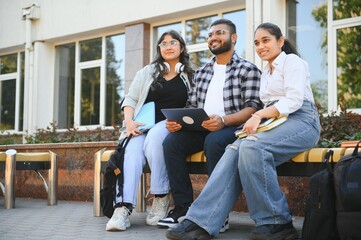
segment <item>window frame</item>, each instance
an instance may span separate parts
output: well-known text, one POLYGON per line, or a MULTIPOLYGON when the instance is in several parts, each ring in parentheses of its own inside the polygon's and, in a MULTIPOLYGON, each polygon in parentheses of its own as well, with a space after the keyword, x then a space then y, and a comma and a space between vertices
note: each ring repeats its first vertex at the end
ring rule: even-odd
MULTIPOLYGON (((338 78, 337 77, 337 30, 352 27, 361 26, 361 16, 356 17, 337 20, 334 20, 333 15, 333 0, 327 0, 328 16, 327 22, 328 26, 327 30, 328 34, 328 68, 328 111, 331 112, 335 111, 339 112, 340 110, 338 102, 337 85, 338 78)), ((356 109, 347 109, 347 111, 351 111, 356 113, 361 114, 361 107, 356 109)))
MULTIPOLYGON (((185 36, 186 28, 186 22, 189 20, 202 18, 212 16, 216 16, 218 19, 223 17, 223 15, 231 12, 240 11, 247 11, 245 3, 237 7, 226 8, 214 11, 210 11, 206 13, 190 15, 182 18, 175 18, 165 21, 156 22, 150 25, 151 31, 151 37, 150 58, 152 59, 156 51, 156 47, 155 45, 158 39, 155 39, 154 33, 156 28, 162 26, 171 24, 180 23, 181 25, 181 36, 186 40, 186 34, 185 36)), ((209 50, 207 41, 203 43, 191 44, 187 44, 188 53, 199 52, 209 50)), ((247 51, 249 51, 247 48, 247 43, 246 41, 245 49, 246 53, 245 54, 247 57, 247 51)), ((242 53, 237 53, 240 54, 242 53)))
POLYGON ((20 111, 20 104, 21 96, 20 98, 21 92, 20 94, 21 88, 21 79, 24 73, 22 73, 21 64, 22 64, 21 53, 24 51, 15 51, 17 52, 12 52, 1 54, 1 56, 3 56, 15 54, 17 55, 17 68, 16 72, 4 74, 0 74, 0 81, 6 81, 15 79, 16 88, 15 89, 15 95, 16 93, 15 100, 15 112, 14 121, 15 121, 14 125, 14 129, 9 129, 1 131, 0 135, 1 134, 8 134, 23 133, 23 131, 20 131, 20 111))
MULTIPOLYGON (((125 34, 125 31, 109 32, 105 34, 88 36, 84 38, 80 38, 72 41, 60 42, 55 44, 53 48, 63 45, 75 43, 75 55, 74 94, 74 121, 73 128, 81 130, 92 130, 96 129, 100 127, 103 129, 113 129, 113 126, 106 126, 106 73, 107 69, 106 62, 106 56, 107 48, 106 39, 111 36, 125 34), (99 123, 92 125, 81 125, 81 76, 82 70, 87 69, 94 68, 99 66, 100 70, 100 89, 99 96, 100 100, 99 113, 99 123), (80 42, 93 39, 95 39, 100 37, 102 42, 101 59, 80 62, 80 42)), ((54 108, 55 114, 58 110, 57 104, 54 108)), ((58 69, 59 66, 55 64, 55 69, 58 69)), ((60 131, 64 131, 67 129, 61 128, 60 131)), ((120 84, 124 84, 122 81, 120 84)), ((57 77, 55 75, 55 80, 57 77)))

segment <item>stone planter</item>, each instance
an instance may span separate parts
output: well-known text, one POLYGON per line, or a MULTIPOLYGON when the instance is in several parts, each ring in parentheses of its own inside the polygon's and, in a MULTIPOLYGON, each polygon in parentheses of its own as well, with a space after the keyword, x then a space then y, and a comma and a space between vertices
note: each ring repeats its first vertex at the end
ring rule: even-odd
MULTIPOLYGON (((58 200, 92 201, 93 201, 94 153, 103 148, 112 149, 116 148, 117 142, 113 141, 108 141, 104 142, 70 143, 31 144, 7 145, 0 145, 0 151, 5 151, 9 149, 14 149, 19 152, 45 152, 49 150, 54 152, 59 155, 58 162, 58 200)), ((16 171, 16 182, 15 195, 16 197, 47 198, 47 194, 41 180, 34 171, 16 171)), ((41 173, 47 180, 47 171, 41 171, 41 173)), ((4 172, 0 172, 0 179, 4 179, 4 172)))

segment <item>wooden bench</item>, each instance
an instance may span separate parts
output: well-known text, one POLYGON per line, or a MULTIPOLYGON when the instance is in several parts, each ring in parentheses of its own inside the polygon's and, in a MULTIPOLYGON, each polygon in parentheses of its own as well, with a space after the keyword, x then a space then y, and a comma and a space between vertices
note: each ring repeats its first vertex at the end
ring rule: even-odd
MULTIPOLYGON (((278 176, 298 176, 307 177, 311 176, 322 169, 322 162, 328 150, 332 149, 334 152, 333 158, 336 163, 343 155, 352 153, 353 149, 351 148, 314 148, 307 151, 300 153, 289 161, 277 167, 278 176)), ((94 154, 94 195, 93 210, 94 216, 102 216, 102 212, 100 202, 100 190, 103 186, 104 178, 103 174, 108 160, 114 150, 106 150, 105 148, 94 154)), ((190 155, 187 159, 190 174, 207 174, 206 158, 203 151, 190 155)), ((150 173, 149 165, 146 165, 143 171, 137 195, 137 199, 136 210, 141 212, 146 210, 146 179, 143 173, 150 173)))
POLYGON ((48 205, 57 205, 57 154, 51 151, 47 152, 16 153, 16 150, 11 149, 4 152, 0 152, 0 169, 5 169, 5 179, 4 184, 0 183, 1 189, 5 197, 4 207, 8 209, 11 208, 15 208, 15 180, 16 170, 34 170, 41 179, 48 194, 48 205), (39 171, 40 170, 48 170, 48 180, 47 182, 39 171))

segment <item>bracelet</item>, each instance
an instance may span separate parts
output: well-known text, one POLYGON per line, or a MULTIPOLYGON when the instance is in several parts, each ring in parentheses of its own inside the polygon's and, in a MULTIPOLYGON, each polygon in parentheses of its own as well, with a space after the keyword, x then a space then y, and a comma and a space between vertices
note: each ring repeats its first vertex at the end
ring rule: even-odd
POLYGON ((223 116, 220 116, 221 119, 223 124, 224 124, 225 127, 225 121, 223 116))
POLYGON ((251 114, 251 116, 256 118, 260 120, 262 120, 262 119, 259 115, 255 114, 251 114))

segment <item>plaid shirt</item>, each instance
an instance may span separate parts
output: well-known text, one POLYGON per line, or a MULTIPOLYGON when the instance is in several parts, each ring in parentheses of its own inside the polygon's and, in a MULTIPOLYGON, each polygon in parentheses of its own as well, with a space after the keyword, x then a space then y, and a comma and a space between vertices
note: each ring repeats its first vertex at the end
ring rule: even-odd
MULTIPOLYGON (((226 78, 223 90, 224 108, 226 115, 234 113, 239 111, 246 107, 252 107, 258 110, 262 108, 262 104, 259 98, 260 82, 261 72, 255 65, 241 58, 235 53, 234 53, 231 59, 227 64, 226 69, 226 78)), ((215 56, 212 60, 196 70, 193 79, 194 85, 186 106, 192 108, 204 108, 205 101, 208 87, 214 73, 213 67, 216 60, 215 61, 215 56)))

